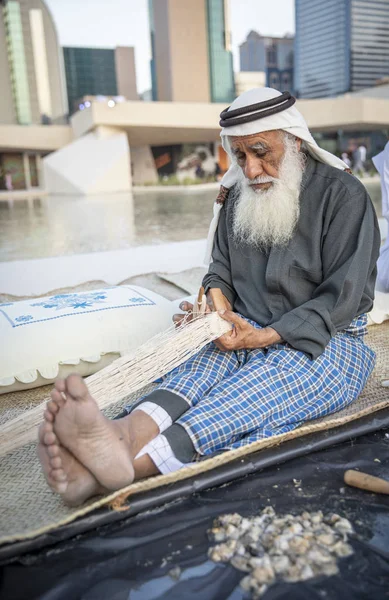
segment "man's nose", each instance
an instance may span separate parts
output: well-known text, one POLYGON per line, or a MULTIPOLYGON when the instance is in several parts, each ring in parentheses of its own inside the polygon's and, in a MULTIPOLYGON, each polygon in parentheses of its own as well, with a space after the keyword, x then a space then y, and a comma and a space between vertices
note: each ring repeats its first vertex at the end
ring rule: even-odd
POLYGON ((263 175, 263 168, 262 161, 258 158, 251 156, 247 156, 245 164, 244 173, 246 178, 252 180, 259 176, 263 175))

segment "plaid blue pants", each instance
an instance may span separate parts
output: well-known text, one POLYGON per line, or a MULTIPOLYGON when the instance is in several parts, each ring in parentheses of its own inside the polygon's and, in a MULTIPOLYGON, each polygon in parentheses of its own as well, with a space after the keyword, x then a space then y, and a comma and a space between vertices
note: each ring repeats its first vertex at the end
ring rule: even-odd
MULTIPOLYGON (((209 455, 222 450, 237 448, 266 437, 287 432, 307 421, 338 411, 349 404, 358 397, 374 367, 375 354, 364 342, 363 338, 366 331, 366 315, 353 320, 349 328, 333 337, 322 354, 316 360, 311 360, 302 352, 280 343, 267 349, 245 350, 222 352, 212 342, 196 355, 166 375, 158 385, 158 389, 172 392, 185 400, 183 413, 176 421, 188 434, 196 451, 202 455, 209 455)), ((254 326, 260 328, 256 323, 247 319, 254 326)))

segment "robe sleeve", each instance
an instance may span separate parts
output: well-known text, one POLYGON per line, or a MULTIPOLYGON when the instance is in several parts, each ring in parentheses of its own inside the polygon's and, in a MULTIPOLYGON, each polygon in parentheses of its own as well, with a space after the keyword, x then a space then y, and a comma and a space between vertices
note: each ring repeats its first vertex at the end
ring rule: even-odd
POLYGON ((219 221, 215 235, 212 253, 212 262, 210 263, 208 272, 203 279, 203 285, 206 293, 211 288, 216 288, 220 289, 233 308, 236 295, 232 282, 228 237, 226 218, 226 205, 224 205, 220 212, 219 221))
POLYGON ((352 195, 347 191, 337 204, 332 212, 322 243, 322 257, 323 279, 316 289, 310 300, 286 313, 277 322, 270 324, 287 343, 296 349, 304 352, 312 359, 317 358, 324 350, 332 336, 349 325, 354 318, 372 309, 376 274, 376 263, 379 252, 380 236, 376 215, 366 190, 361 185, 357 192, 352 195))

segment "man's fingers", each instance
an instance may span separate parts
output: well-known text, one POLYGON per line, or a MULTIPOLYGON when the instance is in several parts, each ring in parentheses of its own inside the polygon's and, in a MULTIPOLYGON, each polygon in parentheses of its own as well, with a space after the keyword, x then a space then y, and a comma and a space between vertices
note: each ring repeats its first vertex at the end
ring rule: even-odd
POLYGON ((235 340, 236 336, 236 332, 237 331, 233 330, 232 331, 225 334, 219 338, 217 338, 214 342, 217 347, 221 350, 224 351, 228 351, 234 349, 235 340))
POLYGON ((172 318, 173 321, 176 326, 180 326, 183 322, 190 322, 192 319, 192 315, 182 314, 174 314, 172 318))
POLYGON ((180 309, 186 311, 193 311, 193 304, 189 303, 191 302, 183 301, 179 306, 180 309))
POLYGON ((246 323, 246 321, 240 317, 235 313, 233 311, 225 310, 221 310, 217 312, 220 316, 220 317, 233 324, 237 326, 241 326, 241 325, 246 323))

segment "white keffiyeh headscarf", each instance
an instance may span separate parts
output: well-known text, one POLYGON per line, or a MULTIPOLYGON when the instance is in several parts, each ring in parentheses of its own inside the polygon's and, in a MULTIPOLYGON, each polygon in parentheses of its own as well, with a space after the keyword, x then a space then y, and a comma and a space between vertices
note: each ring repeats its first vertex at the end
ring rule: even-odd
MULTIPOLYGON (((228 136, 249 136, 267 131, 282 130, 292 134, 305 142, 305 148, 314 159, 342 170, 348 169, 347 165, 339 158, 318 146, 312 136, 302 115, 294 105, 271 116, 260 117, 260 111, 258 111, 258 119, 245 123, 222 128, 221 132, 222 146, 232 160, 231 150, 228 141, 228 136)), ((256 88, 245 92, 235 99, 227 111, 231 111, 269 100, 281 96, 281 92, 274 89, 266 88, 256 88)), ((213 211, 213 218, 211 222, 208 235, 205 262, 210 263, 214 237, 217 227, 219 216, 222 204, 215 201, 213 211)), ((225 188, 229 189, 239 180, 240 167, 233 162, 220 183, 225 188)))

